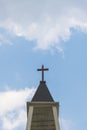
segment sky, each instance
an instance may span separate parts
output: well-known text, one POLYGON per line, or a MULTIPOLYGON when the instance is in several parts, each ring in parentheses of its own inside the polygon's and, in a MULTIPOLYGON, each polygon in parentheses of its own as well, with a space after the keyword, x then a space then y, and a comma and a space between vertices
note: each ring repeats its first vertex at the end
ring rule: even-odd
POLYGON ((60 103, 59 112, 60 130, 86 130, 87 124, 87 100, 86 102, 87 96, 87 0, 60 0, 62 1, 56 0, 0 0, 0 130, 25 130, 26 128, 27 115, 26 108, 26 101, 30 102, 40 82, 41 78, 41 72, 37 72, 37 68, 41 68, 42 65, 47 68, 49 68, 49 71, 45 72, 45 77, 46 83, 55 101, 60 103))

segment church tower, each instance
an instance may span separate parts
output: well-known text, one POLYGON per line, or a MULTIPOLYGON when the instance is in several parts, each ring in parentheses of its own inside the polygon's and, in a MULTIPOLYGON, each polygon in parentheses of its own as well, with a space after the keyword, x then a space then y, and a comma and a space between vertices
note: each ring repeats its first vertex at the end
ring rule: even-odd
POLYGON ((33 97, 31 101, 32 102, 27 102, 27 125, 26 130, 60 130, 59 123, 59 102, 54 102, 53 98, 50 93, 47 87, 46 82, 45 80, 44 82, 44 71, 49 70, 46 68, 44 68, 43 64, 41 69, 38 69, 38 71, 42 71, 42 81, 40 81, 40 83, 36 91, 36 92, 33 97))

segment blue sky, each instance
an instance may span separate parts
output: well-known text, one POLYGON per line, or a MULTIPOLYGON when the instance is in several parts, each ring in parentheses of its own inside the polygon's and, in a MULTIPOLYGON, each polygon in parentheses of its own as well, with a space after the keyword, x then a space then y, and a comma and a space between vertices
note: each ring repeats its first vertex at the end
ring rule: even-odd
POLYGON ((35 91, 38 86, 41 79, 41 73, 37 72, 37 68, 41 68, 42 64, 44 64, 44 66, 49 68, 49 72, 45 72, 45 77, 47 85, 55 101, 60 101, 60 126, 61 130, 79 130, 86 129, 87 115, 87 102, 86 104, 87 95, 86 90, 87 92, 87 57, 87 11, 86 6, 87 2, 85 0, 81 1, 69 1, 61 0, 61 2, 56 0, 52 1, 46 0, 43 1, 37 0, 37 2, 34 0, 30 1, 30 0, 23 1, 17 0, 13 1, 9 0, 1 0, 0 3, 0 130, 24 130, 26 127, 26 102, 30 101, 35 91))

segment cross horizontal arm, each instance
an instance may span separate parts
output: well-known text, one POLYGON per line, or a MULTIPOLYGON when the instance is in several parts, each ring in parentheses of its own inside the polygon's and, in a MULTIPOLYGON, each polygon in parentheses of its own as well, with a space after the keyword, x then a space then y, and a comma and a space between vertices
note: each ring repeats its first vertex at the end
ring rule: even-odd
POLYGON ((37 71, 46 71, 50 69, 46 68, 44 69, 37 69, 37 71))

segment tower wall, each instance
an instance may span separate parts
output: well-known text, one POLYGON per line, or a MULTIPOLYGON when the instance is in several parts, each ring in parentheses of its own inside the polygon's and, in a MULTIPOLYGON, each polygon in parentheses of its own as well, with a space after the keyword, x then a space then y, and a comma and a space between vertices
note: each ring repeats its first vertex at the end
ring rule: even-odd
POLYGON ((57 102, 28 102, 27 105, 27 125, 26 130, 60 130, 59 125, 59 103, 57 102))

